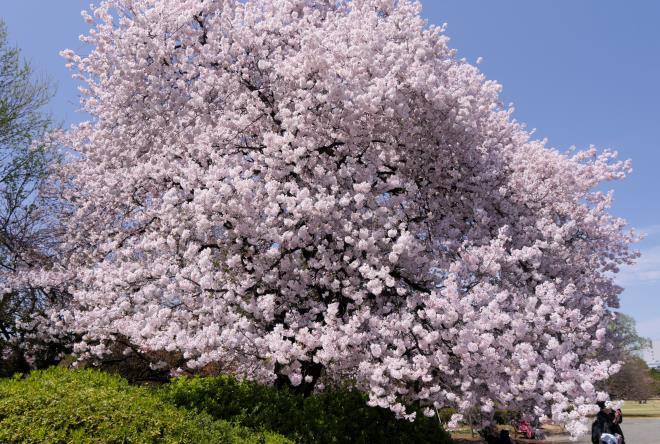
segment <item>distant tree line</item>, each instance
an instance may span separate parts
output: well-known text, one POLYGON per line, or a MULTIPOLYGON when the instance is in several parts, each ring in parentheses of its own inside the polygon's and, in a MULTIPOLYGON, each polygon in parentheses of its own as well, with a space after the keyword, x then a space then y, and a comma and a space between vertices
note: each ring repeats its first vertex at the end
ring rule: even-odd
POLYGON ((622 399, 643 402, 651 398, 660 396, 660 372, 654 369, 650 369, 646 363, 637 353, 651 345, 650 340, 639 335, 636 330, 634 318, 618 312, 610 327, 610 333, 616 345, 611 356, 622 362, 621 370, 610 378, 607 382, 607 389, 613 399, 622 399))

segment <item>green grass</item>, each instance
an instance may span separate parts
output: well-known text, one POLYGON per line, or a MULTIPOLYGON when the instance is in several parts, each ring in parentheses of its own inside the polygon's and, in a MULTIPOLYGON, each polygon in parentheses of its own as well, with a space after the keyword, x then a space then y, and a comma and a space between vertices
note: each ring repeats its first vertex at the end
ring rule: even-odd
POLYGON ((624 416, 624 422, 626 417, 660 417, 660 399, 653 399, 641 404, 636 401, 626 401, 622 409, 624 416))

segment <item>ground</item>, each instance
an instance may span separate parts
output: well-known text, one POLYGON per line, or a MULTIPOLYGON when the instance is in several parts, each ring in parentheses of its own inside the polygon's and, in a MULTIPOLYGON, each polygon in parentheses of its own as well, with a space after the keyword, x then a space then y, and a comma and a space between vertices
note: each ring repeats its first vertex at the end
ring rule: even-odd
MULTIPOLYGON (((633 401, 627 401, 622 409, 624 414, 624 421, 622 424, 622 429, 626 438, 626 444, 660 444, 660 399, 655 399, 643 404, 633 401)), ((549 427, 550 434, 548 440, 544 441, 532 441, 517 439, 514 441, 520 444, 524 443, 581 444, 591 444, 590 436, 586 436, 577 441, 571 441, 569 436, 561 433, 555 428, 549 427)), ((452 434, 457 444, 475 444, 484 442, 477 437, 472 437, 468 429, 452 434)))
MULTIPOLYGON (((660 418, 637 418, 625 419, 622 425, 622 429, 626 438, 626 444, 660 444, 660 418)), ((577 441, 571 441, 567 435, 555 435, 544 441, 538 441, 518 440, 514 441, 519 444, 526 443, 536 443, 541 444, 545 443, 560 444, 591 444, 590 436, 586 436, 577 441)), ((466 444, 468 443, 473 444, 484 442, 479 440, 473 440, 466 437, 466 439, 458 439, 455 443, 466 444)))
MULTIPOLYGON (((622 424, 622 430, 626 439, 626 444, 656 444, 660 443, 660 418, 632 418, 628 419, 624 418, 624 422, 622 424)), ((586 437, 576 442, 576 444, 591 444, 590 437, 586 437)), ((563 441, 555 441, 558 442, 565 443, 567 444, 572 442, 568 440, 563 441)))

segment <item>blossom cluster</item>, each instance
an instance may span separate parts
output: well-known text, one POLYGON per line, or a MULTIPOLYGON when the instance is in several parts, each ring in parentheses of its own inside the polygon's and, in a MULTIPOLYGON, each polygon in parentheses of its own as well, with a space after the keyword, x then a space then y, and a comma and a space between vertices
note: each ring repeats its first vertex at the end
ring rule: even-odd
POLYGON ((405 0, 107 0, 83 17, 94 27, 81 39, 93 48, 86 56, 63 51, 82 86, 82 106, 93 117, 62 138, 72 155, 53 179, 53 191, 60 194, 64 236, 58 265, 33 275, 45 285, 65 288, 73 297, 70 307, 53 315, 53 324, 78 334, 77 352, 102 356, 119 334, 141 350, 180 353, 190 369, 217 363, 243 376, 265 382, 288 376, 291 383, 321 386, 349 380, 369 394, 369 402, 410 418, 403 404, 413 401, 432 409, 450 406, 458 410, 455 420, 476 407, 487 417, 498 407, 518 408, 565 423, 576 435, 585 429, 584 418, 605 395, 594 386, 617 368, 596 358, 605 344, 605 326, 620 292, 612 277, 620 265, 635 260, 625 222, 608 214, 612 195, 596 191, 602 182, 622 178, 631 166, 608 151, 561 152, 532 137, 498 98, 501 87, 455 55, 442 28, 428 25, 420 16, 420 4, 405 0))

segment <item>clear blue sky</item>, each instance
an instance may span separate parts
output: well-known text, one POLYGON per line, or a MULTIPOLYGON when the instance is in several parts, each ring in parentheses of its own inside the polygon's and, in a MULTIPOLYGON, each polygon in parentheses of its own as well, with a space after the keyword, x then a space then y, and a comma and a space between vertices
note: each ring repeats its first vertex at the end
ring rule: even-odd
MULTIPOLYGON (((651 0, 536 0, 423 0, 424 16, 435 25, 447 22, 451 45, 471 63, 483 56, 481 68, 489 78, 497 80, 504 86, 503 101, 515 103, 517 119, 536 129, 539 138, 548 138, 551 146, 564 150, 573 145, 585 149, 589 144, 618 150, 621 157, 633 159, 634 173, 623 182, 612 184, 615 191, 614 213, 628 220, 630 225, 647 233, 647 238, 637 246, 643 255, 638 265, 623 271, 618 281, 626 288, 622 297, 622 311, 636 318, 639 333, 660 340, 660 198, 660 76, 660 2, 651 0)), ((77 86, 71 80, 58 53, 65 48, 85 51, 77 37, 87 29, 78 12, 90 3, 79 0, 8 0, 0 3, 0 15, 7 23, 10 41, 20 47, 39 73, 52 79, 59 88, 50 108, 57 119, 69 125, 85 118, 78 113, 77 86)))

